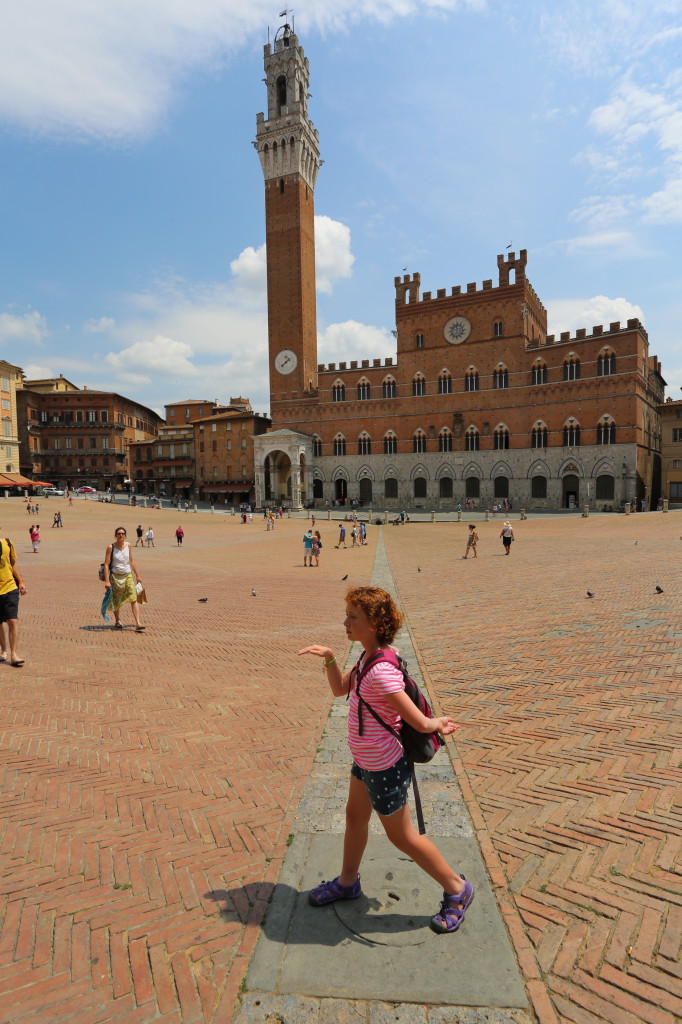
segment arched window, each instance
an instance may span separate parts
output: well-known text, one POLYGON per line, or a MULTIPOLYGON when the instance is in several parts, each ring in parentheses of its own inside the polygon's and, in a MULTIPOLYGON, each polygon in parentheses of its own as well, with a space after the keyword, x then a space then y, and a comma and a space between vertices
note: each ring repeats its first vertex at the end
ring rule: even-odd
POLYGON ((531 484, 531 497, 539 499, 546 499, 547 495, 547 480, 545 476, 541 475, 536 475, 532 477, 531 484))
POLYGON ((450 373, 444 369, 440 374, 438 380, 438 394, 448 394, 452 393, 452 379, 450 373))
POLYGON ((413 434, 413 453, 422 453, 426 452, 426 435, 423 430, 419 429, 413 434))
POLYGON ((337 434, 333 442, 333 452, 334 456, 346 456, 346 438, 341 434, 337 434))
POLYGON ((465 391, 479 391, 479 377, 478 373, 475 369, 471 368, 465 373, 465 391))
POLYGON ((542 425, 533 427, 531 439, 531 447, 536 448, 547 448, 548 444, 548 432, 546 426, 542 425))
POLYGON ((389 399, 396 398, 397 392, 397 385, 395 379, 392 377, 387 377, 383 382, 382 388, 383 392, 383 399, 389 399))
POLYGON ((563 429, 563 442, 564 446, 573 447, 580 446, 580 426, 575 420, 569 420, 568 424, 565 425, 563 429))
POLYGON ((363 432, 358 439, 358 454, 363 456, 367 455, 371 455, 371 439, 367 432, 363 432))
POLYGON ((448 428, 444 428, 440 431, 439 438, 439 452, 452 452, 452 433, 448 428))
POLYGON ((357 388, 357 396, 358 400, 370 400, 370 386, 369 382, 366 378, 362 378, 362 380, 358 383, 357 388))
POLYGON ((415 498, 427 498, 427 480, 423 477, 415 477, 413 484, 413 493, 415 498))
POLYGON ((287 106, 287 91, 286 78, 284 75, 280 75, 276 80, 277 104, 279 108, 287 106))
POLYGON ((425 377, 419 372, 413 377, 412 388, 413 396, 423 396, 425 393, 425 377))
POLYGON ((342 381, 337 380, 332 387, 332 402, 341 402, 345 401, 345 387, 342 381))
POLYGON ((417 333, 415 336, 415 347, 418 349, 422 349, 424 346, 424 337, 423 333, 417 333))
POLYGON ((384 436, 383 443, 383 453, 386 455, 393 455, 397 454, 397 448, 398 440, 396 435, 391 430, 384 436))
POLYGON ((372 500, 372 480, 368 477, 364 477, 360 480, 359 489, 359 496, 361 504, 371 504, 372 500))
POLYGON ((547 366, 541 362, 536 362, 532 369, 532 385, 546 384, 548 381, 548 375, 547 366))
POLYGON ((322 454, 322 442, 318 435, 314 435, 312 440, 313 454, 314 457, 320 457, 322 454))
POLYGON ((478 477, 472 475, 467 477, 465 483, 465 498, 480 498, 480 481, 478 477))
POLYGON ((499 319, 494 321, 493 326, 493 337, 501 337, 503 334, 503 322, 499 319))
POLYGON ((478 430, 472 426, 466 431, 465 438, 465 451, 476 451, 480 449, 480 436, 478 430))
POLYGON ((494 450, 505 450, 509 449, 509 432, 506 427, 498 427, 494 432, 494 450))
POLYGON ((596 500, 613 500, 615 492, 615 481, 613 476, 604 474, 597 477, 596 484, 596 500))
POLYGON ((398 498, 398 479, 389 476, 384 483, 384 492, 385 498, 398 498))
POLYGON ((604 420, 597 425, 597 444, 603 445, 614 444, 616 443, 616 425, 612 420, 608 419, 609 420, 604 420))
POLYGON ((497 476, 494 481, 494 498, 509 498, 509 479, 505 476, 497 476))
POLYGON ((576 356, 571 356, 563 363, 563 377, 564 381, 570 381, 580 379, 580 361, 576 356))
POLYGON ((453 494, 453 481, 451 477, 445 476, 439 480, 439 494, 440 498, 446 498, 444 499, 452 498, 453 494))
POLYGON ((497 366, 493 373, 493 385, 495 389, 501 389, 508 388, 508 371, 506 367, 497 366))
POLYGON ((599 355, 597 362, 597 375, 600 376, 611 375, 616 373, 616 357, 614 352, 606 352, 599 355))

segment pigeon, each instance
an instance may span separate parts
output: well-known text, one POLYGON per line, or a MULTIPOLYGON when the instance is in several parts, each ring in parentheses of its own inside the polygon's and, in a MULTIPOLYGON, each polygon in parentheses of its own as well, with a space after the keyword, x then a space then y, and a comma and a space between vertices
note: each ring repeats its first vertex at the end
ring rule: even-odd
POLYGON ((588 590, 587 592, 587 596, 588 598, 592 598, 594 597, 594 593, 592 591, 588 590))
POLYGON ((634 543, 634 544, 636 547, 638 543, 637 539, 634 543))
POLYGON ((656 593, 660 594, 664 592, 662 587, 660 585, 656 585, 655 589, 656 591, 656 593))
POLYGON ((202 598, 197 600, 200 603, 206 603, 208 600, 208 598, 202 598))
POLYGON ((256 590, 252 588, 251 593, 253 597, 257 596, 257 592, 256 590))
POLYGON ((348 579, 348 574, 346 574, 343 578, 342 576, 342 581, 344 581, 348 579))
POLYGON ((419 567, 417 567, 417 572, 420 573, 421 573, 421 568, 419 567))

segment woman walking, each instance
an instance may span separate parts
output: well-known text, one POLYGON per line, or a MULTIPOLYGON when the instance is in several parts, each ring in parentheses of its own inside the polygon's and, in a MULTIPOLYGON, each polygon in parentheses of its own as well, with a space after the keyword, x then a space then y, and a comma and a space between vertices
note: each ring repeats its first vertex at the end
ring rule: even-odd
POLYGON ((39 549, 40 541, 40 536, 39 532, 40 528, 39 524, 37 525, 33 525, 29 528, 29 532, 31 541, 33 548, 33 553, 38 553, 39 549))
MULTIPOLYGON (((118 527, 115 532, 115 543, 107 545, 104 562, 104 583, 109 592, 109 600, 105 606, 113 609, 115 620, 114 629, 123 629, 120 619, 120 609, 126 603, 131 603, 137 633, 145 629, 141 622, 139 604, 147 602, 143 590, 138 594, 136 586, 142 582, 132 555, 131 546, 127 541, 126 528, 118 527)), ((103 606, 103 613, 107 610, 103 606)))
POLYGON ((316 530, 313 536, 312 552, 312 556, 315 560, 315 566, 319 566, 319 559, 320 551, 322 547, 322 542, 320 532, 316 530))
POLYGON ((508 520, 505 520, 500 536, 502 540, 505 550, 505 555, 509 556, 512 542, 514 538, 513 528, 508 520))
POLYGON ((184 530, 180 524, 176 529, 175 533, 176 537, 177 547, 182 546, 184 534, 184 530))

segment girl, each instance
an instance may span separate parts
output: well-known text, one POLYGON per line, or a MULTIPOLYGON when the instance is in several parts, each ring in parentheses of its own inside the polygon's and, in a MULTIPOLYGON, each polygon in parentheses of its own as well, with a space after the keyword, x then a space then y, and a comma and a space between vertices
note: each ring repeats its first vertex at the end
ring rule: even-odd
MULTIPOLYGON (((339 900, 358 898, 362 893, 358 871, 368 838, 368 825, 372 810, 376 810, 390 842, 413 860, 444 888, 440 910, 431 918, 431 927, 438 932, 453 932, 458 929, 474 896, 472 884, 451 869, 435 845, 413 827, 407 802, 410 768, 401 743, 369 714, 363 715, 363 736, 358 733, 358 697, 353 684, 365 658, 390 645, 402 624, 402 617, 389 593, 377 587, 356 587, 347 592, 344 624, 349 641, 360 643, 364 650, 357 666, 343 675, 330 648, 316 644, 299 651, 299 655, 312 654, 322 658, 329 685, 335 697, 351 693, 348 727, 348 742, 354 757, 347 806, 342 869, 340 875, 328 882, 324 881, 309 893, 309 902, 316 907, 339 900)), ((397 732, 403 719, 421 732, 439 732, 447 737, 459 727, 449 717, 427 718, 416 707, 405 693, 402 673, 384 661, 371 667, 362 680, 362 697, 397 732)))
POLYGON ((33 553, 38 553, 39 549, 40 541, 40 533, 39 535, 40 525, 32 525, 29 529, 30 537, 33 549, 33 553))
POLYGON ((316 530, 313 535, 312 556, 315 560, 315 566, 319 566, 319 559, 320 551, 322 547, 322 543, 321 536, 320 532, 316 530))

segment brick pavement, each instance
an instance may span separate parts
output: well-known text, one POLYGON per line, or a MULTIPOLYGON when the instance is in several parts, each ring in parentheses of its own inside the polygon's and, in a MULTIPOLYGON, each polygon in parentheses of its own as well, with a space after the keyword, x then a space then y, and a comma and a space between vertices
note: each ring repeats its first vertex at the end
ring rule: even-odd
MULTIPOLYGON (((43 551, 30 554, 26 516, 13 500, 0 503, 0 533, 15 537, 30 593, 22 602, 24 670, 0 666, 0 991, 5 992, 0 1018, 25 1024, 229 1020, 330 705, 316 666, 289 660, 290 652, 320 636, 343 646, 340 605, 346 583, 364 582, 371 573, 374 548, 334 551, 335 528, 323 526, 323 565, 312 573, 301 567, 301 521, 282 522, 273 535, 225 516, 180 516, 187 533, 184 550, 174 548, 175 516, 82 502, 64 511, 65 530, 48 528, 57 500, 44 504, 43 551), (97 568, 114 526, 123 521, 131 534, 137 521, 156 526, 157 548, 137 553, 150 599, 145 635, 100 629, 97 568)), ((464 723, 454 755, 459 779, 540 1020, 672 1023, 682 995, 681 940, 679 655, 682 639, 675 583, 682 515, 664 516, 537 520, 519 524, 511 558, 503 558, 497 539, 501 523, 480 524, 480 560, 462 564, 465 523, 385 529, 387 551, 423 666, 440 703, 464 723)))
POLYGON ((394 576, 433 689, 443 709, 463 722, 456 747, 455 768, 492 877, 499 878, 498 895, 537 1012, 543 1021, 671 1024, 682 1016, 682 894, 680 858, 682 798, 681 600, 679 584, 681 513, 514 522, 517 539, 508 558, 502 554, 499 521, 479 525, 479 560, 462 562, 466 524, 421 530, 413 551, 400 530, 384 531, 394 576))

